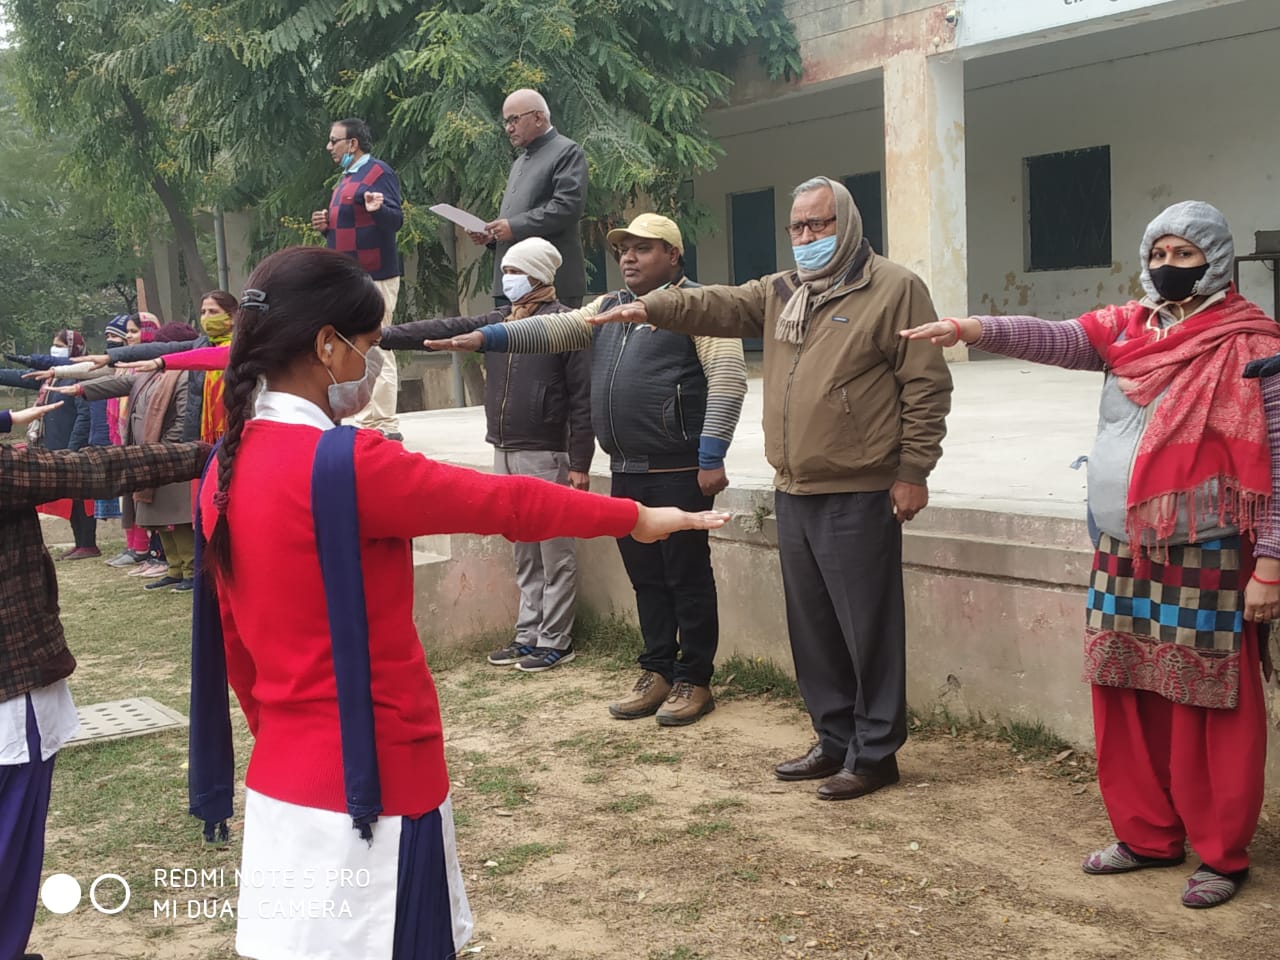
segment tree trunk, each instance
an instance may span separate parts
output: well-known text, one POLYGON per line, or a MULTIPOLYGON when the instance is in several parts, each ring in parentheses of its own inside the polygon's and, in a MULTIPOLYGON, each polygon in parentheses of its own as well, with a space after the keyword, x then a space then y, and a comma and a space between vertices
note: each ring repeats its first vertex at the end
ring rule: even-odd
POLYGON ((182 254, 194 299, 216 286, 208 269, 199 252, 194 224, 177 191, 156 169, 150 156, 150 125, 142 106, 129 90, 122 86, 119 90, 139 146, 142 162, 146 168, 150 185, 163 206, 173 228, 175 239, 182 254))

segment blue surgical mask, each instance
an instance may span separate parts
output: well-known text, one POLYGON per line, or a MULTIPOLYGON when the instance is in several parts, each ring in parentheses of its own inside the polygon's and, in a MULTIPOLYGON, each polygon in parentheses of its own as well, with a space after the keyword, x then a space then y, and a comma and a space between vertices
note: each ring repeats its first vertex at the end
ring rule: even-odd
POLYGON ((838 239, 837 235, 830 235, 800 246, 793 246, 793 254, 797 267, 801 270, 809 272, 820 270, 830 262, 836 250, 838 239))
POLYGON ((342 156, 340 163, 341 168, 345 171, 350 167, 354 160, 354 153, 348 152, 342 156))

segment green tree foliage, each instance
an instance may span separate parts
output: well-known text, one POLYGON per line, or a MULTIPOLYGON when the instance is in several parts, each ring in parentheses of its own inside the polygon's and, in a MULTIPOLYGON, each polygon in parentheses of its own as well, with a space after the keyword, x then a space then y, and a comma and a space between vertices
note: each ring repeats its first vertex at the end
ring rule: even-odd
POLYGON ((140 260, 121 239, 100 211, 95 211, 58 171, 67 144, 37 132, 19 116, 13 94, 15 62, 13 51, 0 49, 0 168, 7 172, 0 180, 0 321, 0 343, 7 347, 16 344, 26 349, 46 346, 52 330, 69 326, 94 335, 113 314, 133 309, 135 301, 134 282, 140 260))
POLYGON ((436 281, 429 299, 448 303, 455 285, 439 224, 424 208, 437 200, 459 202, 486 216, 495 213, 513 155, 498 116, 507 92, 532 86, 548 97, 556 126, 585 146, 591 174, 589 217, 600 225, 642 194, 657 208, 690 217, 679 185, 715 164, 722 152, 706 128, 703 114, 729 96, 731 63, 746 52, 758 57, 772 78, 784 82, 799 73, 798 46, 780 0, 440 0, 427 4, 402 0, 2 0, 23 65, 24 112, 75 139, 67 165, 77 186, 103 197, 115 220, 141 237, 164 209, 191 273, 205 270, 192 217, 197 209, 254 207, 261 213, 260 251, 310 237, 307 214, 324 202, 337 173, 322 148, 329 121, 353 114, 369 120, 376 138, 374 152, 398 169, 406 199, 405 253, 419 253, 420 276, 436 281))

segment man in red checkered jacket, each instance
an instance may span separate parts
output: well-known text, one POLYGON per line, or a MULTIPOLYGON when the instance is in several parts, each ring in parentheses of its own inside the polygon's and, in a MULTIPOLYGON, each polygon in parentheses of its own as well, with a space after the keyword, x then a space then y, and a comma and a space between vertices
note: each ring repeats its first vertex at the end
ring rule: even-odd
MULTIPOLYGON (((353 257, 367 270, 382 293, 387 306, 383 326, 391 326, 403 271, 395 237, 403 222, 400 185, 396 174, 389 165, 368 153, 373 141, 367 124, 359 118, 348 118, 332 124, 326 149, 343 172, 331 196, 329 207, 312 213, 311 225, 325 237, 328 247, 353 257)), ((379 430, 392 439, 401 439, 396 411, 398 373, 394 356, 385 356, 370 404, 355 417, 356 426, 379 430)))

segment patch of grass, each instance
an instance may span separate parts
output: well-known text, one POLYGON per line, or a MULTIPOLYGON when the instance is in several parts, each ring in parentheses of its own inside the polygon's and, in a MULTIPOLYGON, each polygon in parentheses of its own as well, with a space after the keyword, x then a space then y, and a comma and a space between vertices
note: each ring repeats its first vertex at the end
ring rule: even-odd
POLYGON ((1002 737, 1017 754, 1034 759, 1046 759, 1057 754, 1070 746, 1059 736, 1040 721, 1024 721, 1012 720, 1003 725, 1002 737))
POLYGON ((598 730, 588 732, 557 742, 556 747, 572 751, 589 767, 606 767, 616 765, 636 757, 639 752, 643 742, 625 733, 598 730))
POLYGON ((732 871, 733 878, 745 883, 757 883, 761 881, 761 876, 758 871, 750 868, 737 868, 732 871))
POLYGON ((686 833, 697 838, 706 838, 720 833, 732 831, 733 827, 728 821, 719 820, 689 824, 686 828, 686 833))
POLYGON ((591 656, 593 662, 606 668, 618 671, 635 668, 637 656, 644 646, 642 636, 637 626, 616 614, 605 616, 579 608, 575 633, 578 638, 577 645, 591 656))
POLYGON ((703 910, 703 902, 678 902, 666 904, 654 904, 653 913, 664 916, 666 921, 675 926, 691 926, 701 921, 703 910))
POLYGON ((607 778, 607 774, 603 771, 596 770, 583 776, 582 781, 583 785, 592 785, 604 782, 607 778))
POLYGON ((703 960, 704 955, 697 952, 692 948, 683 945, 679 945, 669 950, 651 950, 646 960, 703 960))
POLYGON ((453 813, 454 828, 460 831, 470 827, 473 823, 473 817, 469 812, 463 811, 459 811, 455 809, 453 813))
POLYGON ((648 793, 626 795, 612 801, 601 808, 605 812, 624 814, 634 813, 652 806, 658 801, 648 793))
POLYGON ((756 697, 799 702, 800 696, 796 680, 773 661, 763 657, 748 657, 733 655, 719 665, 714 682, 718 685, 717 696, 725 700, 749 697, 756 697))
POLYGON ((485 866, 485 872, 489 877, 503 876, 515 873, 523 869, 531 863, 564 851, 567 846, 563 843, 554 844, 528 843, 512 847, 486 858, 497 866, 485 866))
POLYGON ((693 813, 719 813, 727 810, 745 807, 747 802, 739 798, 729 797, 731 798, 722 798, 697 805, 693 809, 693 813))
POLYGON ((504 808, 514 808, 527 804, 537 789, 535 785, 521 779, 516 768, 508 766, 497 766, 479 765, 465 776, 467 787, 483 795, 496 798, 504 808))
POLYGON ((955 739, 965 735, 987 740, 999 740, 1008 744, 1013 752, 1027 759, 1048 759, 1071 745, 1040 721, 1008 720, 998 721, 986 719, 980 714, 962 717, 952 712, 946 704, 936 704, 926 712, 908 709, 909 727, 912 735, 925 737, 946 736, 955 739))
POLYGON ((640 764, 655 765, 670 764, 675 764, 681 761, 682 755, 677 753, 659 752, 642 752, 636 755, 635 761, 640 764))

